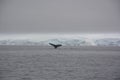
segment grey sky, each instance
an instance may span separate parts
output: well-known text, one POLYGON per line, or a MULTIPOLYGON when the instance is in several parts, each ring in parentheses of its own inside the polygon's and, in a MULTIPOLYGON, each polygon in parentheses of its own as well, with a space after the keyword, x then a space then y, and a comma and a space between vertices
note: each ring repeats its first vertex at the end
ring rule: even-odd
POLYGON ((103 33, 105 32, 110 33, 119 33, 120 31, 120 0, 0 0, 0 31, 1 35, 3 33, 103 33))

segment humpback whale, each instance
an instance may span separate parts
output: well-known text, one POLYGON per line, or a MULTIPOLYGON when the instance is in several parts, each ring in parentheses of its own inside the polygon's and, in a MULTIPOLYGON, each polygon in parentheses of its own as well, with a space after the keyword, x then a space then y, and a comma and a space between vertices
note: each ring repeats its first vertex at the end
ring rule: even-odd
POLYGON ((48 43, 56 49, 61 46, 63 45, 59 44, 58 44, 48 43))

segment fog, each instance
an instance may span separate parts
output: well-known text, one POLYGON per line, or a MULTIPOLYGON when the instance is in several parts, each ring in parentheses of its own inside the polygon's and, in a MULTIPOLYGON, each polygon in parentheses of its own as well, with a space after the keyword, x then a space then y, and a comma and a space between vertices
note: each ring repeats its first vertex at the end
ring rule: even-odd
POLYGON ((120 31, 120 1, 118 0, 0 0, 0 34, 10 34, 33 33, 119 33, 120 31))

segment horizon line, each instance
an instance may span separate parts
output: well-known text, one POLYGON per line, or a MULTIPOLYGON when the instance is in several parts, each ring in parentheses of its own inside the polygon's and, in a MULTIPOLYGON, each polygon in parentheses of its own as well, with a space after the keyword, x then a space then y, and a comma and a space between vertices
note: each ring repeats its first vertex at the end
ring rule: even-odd
POLYGON ((76 38, 80 38, 81 37, 91 39, 107 38, 120 38, 120 34, 112 34, 114 33, 107 34, 101 33, 103 34, 98 33, 100 34, 14 34, 10 35, 12 34, 9 34, 5 35, 7 34, 1 35, 0 33, 0 40, 7 39, 27 39, 40 40, 45 40, 57 38, 71 38, 69 39, 76 38))

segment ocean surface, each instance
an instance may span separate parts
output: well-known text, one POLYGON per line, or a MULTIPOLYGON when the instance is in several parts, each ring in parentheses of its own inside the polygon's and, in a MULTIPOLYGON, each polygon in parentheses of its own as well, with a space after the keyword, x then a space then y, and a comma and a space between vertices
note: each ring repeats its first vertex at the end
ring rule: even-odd
POLYGON ((54 49, 54 48, 50 46, 46 47, 40 46, 0 46, 0 80, 120 80, 120 47, 90 47, 92 46, 86 47, 87 46, 81 47, 61 47, 57 49, 54 49))

